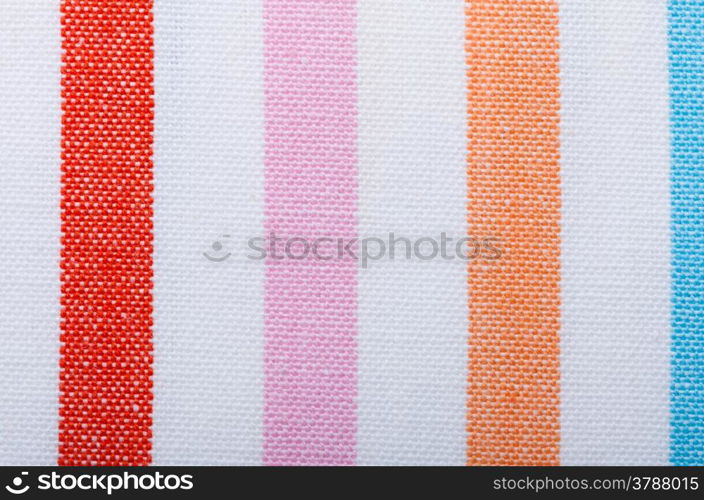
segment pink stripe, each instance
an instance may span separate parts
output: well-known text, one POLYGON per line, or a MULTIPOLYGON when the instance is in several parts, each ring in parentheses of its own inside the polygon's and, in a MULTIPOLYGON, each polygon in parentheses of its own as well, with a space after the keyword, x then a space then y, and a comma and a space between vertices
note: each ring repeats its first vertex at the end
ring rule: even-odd
MULTIPOLYGON (((265 160, 266 232, 284 240, 274 243, 280 257, 284 254, 285 239, 341 238, 346 242, 356 237, 357 175, 356 165, 355 0, 264 0, 265 28, 266 155, 265 160)), ((356 260, 350 257, 323 260, 310 257, 276 259, 270 254, 266 261, 265 310, 265 424, 264 463, 270 465, 351 465, 355 460, 356 399, 356 260)), ((337 245, 327 241, 319 247, 325 257, 335 250, 337 245)), ((304 251, 301 241, 288 248, 298 256, 304 251)))

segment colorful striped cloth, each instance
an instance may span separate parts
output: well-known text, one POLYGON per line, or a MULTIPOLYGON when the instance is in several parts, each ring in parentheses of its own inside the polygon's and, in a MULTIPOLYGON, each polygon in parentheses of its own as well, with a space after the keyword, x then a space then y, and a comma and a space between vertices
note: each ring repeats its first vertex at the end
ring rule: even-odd
POLYGON ((0 465, 385 465, 704 465, 704 0, 3 0, 0 18, 0 230, 0 465))

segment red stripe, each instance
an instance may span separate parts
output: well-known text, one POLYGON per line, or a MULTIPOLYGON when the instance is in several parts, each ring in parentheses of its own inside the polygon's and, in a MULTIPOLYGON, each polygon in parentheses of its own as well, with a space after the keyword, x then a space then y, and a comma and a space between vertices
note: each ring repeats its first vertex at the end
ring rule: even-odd
POLYGON ((62 125, 62 326, 59 465, 144 465, 150 463, 152 398, 152 205, 153 51, 152 0, 63 0, 62 32, 64 53, 62 73, 63 120, 62 125))

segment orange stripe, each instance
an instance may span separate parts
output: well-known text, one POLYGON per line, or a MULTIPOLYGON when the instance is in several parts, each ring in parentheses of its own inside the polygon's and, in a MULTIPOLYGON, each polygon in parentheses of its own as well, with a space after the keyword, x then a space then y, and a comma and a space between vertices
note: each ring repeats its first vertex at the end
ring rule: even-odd
POLYGON ((152 395, 151 390, 152 362, 152 137, 153 103, 152 0, 62 0, 62 35, 64 52, 62 74, 63 119, 62 138, 62 328, 59 465, 146 465, 150 463, 152 395))
POLYGON ((544 0, 467 0, 466 7, 468 82, 468 221, 471 235, 498 238, 503 254, 497 261, 475 261, 469 265, 469 325, 468 443, 467 460, 469 465, 550 465, 559 463, 559 223, 560 201, 559 176, 559 107, 558 18, 557 1, 544 0))

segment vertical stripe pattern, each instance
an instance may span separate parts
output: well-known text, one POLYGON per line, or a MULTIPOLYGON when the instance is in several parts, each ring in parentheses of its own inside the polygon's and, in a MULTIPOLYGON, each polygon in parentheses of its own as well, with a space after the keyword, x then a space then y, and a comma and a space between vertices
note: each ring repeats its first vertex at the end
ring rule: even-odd
POLYGON ((303 254, 314 238, 349 241, 356 236, 357 173, 356 162, 355 0, 265 0, 265 202, 266 232, 274 251, 266 261, 265 306, 265 369, 264 460, 266 464, 353 464, 355 453, 356 342, 356 261, 347 255, 326 260, 303 254))
POLYGON ((669 0, 670 39, 670 89, 672 148, 672 326, 671 441, 671 459, 674 465, 704 465, 704 275, 702 271, 704 260, 704 0, 669 0))
POLYGON ((262 446, 263 370, 263 294, 264 266, 261 260, 249 260, 247 255, 258 255, 247 247, 247 239, 262 236, 264 175, 262 6, 260 0, 155 0, 154 265, 154 394, 153 461, 160 465, 249 465, 261 463, 262 446))
POLYGON ((62 75, 63 118, 62 141, 62 288, 59 465, 144 465, 150 463, 152 346, 152 112, 152 2, 148 0, 63 0, 62 32, 64 53, 62 75))
POLYGON ((470 234, 496 238, 502 250, 501 258, 492 262, 474 261, 469 264, 469 311, 468 464, 473 465, 552 465, 558 462, 559 440, 558 386, 559 382, 559 214, 560 208, 558 132, 559 125, 558 14, 556 1, 471 0, 466 3, 468 84, 468 221, 470 234))
POLYGON ((0 142, 0 174, 2 178, 0 201, 0 325, 0 465, 55 465, 57 461, 59 321, 59 268, 58 264, 60 233, 59 201, 60 163, 60 6, 53 0, 3 0, 0 10, 0 142))
POLYGON ((704 0, 2 0, 0 11, 0 256, 0 465, 132 466, 161 465, 639 465, 704 466, 704 0))
MULTIPOLYGON (((359 0, 359 200, 360 237, 380 239, 386 246, 392 232, 396 240, 393 259, 387 247, 385 257, 367 262, 359 271, 359 383, 358 465, 462 465, 465 461, 466 341, 467 337, 466 262, 454 256, 456 242, 466 235, 466 102, 463 0, 404 0, 359 0), (452 261, 437 255, 433 259, 405 258, 406 246, 430 237, 439 244, 443 232, 452 240, 445 247, 452 261)), ((378 253, 379 242, 369 241, 370 254, 378 253)), ((432 252, 427 241, 418 250, 427 256, 432 252)))
POLYGON ((668 459, 669 345, 670 332, 669 153, 667 75, 667 11, 665 3, 648 0, 562 0, 560 4, 561 68, 562 277, 561 386, 561 460, 564 465, 665 465, 668 459))

